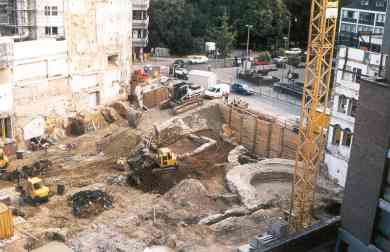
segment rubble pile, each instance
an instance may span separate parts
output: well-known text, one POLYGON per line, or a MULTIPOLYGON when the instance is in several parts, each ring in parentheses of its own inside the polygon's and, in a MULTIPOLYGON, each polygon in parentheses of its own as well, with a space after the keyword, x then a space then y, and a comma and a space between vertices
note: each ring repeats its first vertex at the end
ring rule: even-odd
POLYGON ((81 218, 85 218, 99 214, 103 211, 107 209, 111 209, 113 207, 112 203, 112 198, 106 193, 100 190, 84 190, 86 191, 81 191, 77 193, 70 197, 70 201, 72 206, 73 212, 74 215, 81 218))

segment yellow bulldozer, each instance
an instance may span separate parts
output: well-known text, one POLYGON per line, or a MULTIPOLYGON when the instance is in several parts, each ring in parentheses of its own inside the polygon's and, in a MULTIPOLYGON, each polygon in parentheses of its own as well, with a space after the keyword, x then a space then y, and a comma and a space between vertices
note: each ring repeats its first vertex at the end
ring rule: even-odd
POLYGON ((48 187, 44 184, 42 179, 37 177, 34 177, 30 178, 19 178, 18 180, 18 184, 17 189, 20 193, 21 194, 21 198, 28 203, 35 205, 39 203, 43 203, 48 202, 49 198, 49 193, 50 191, 48 187))

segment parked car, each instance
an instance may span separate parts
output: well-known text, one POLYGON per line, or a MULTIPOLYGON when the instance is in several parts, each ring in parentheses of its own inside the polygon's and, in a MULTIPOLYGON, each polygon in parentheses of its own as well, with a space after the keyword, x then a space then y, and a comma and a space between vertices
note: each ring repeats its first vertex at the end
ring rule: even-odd
POLYGON ((280 63, 287 63, 288 61, 288 57, 282 56, 274 58, 273 59, 273 63, 277 64, 280 63))
POLYGON ((189 65, 190 64, 204 64, 208 63, 208 58, 206 56, 198 55, 192 55, 187 57, 189 65))
POLYGON ((184 68, 186 64, 184 60, 180 59, 176 60, 175 60, 173 64, 174 65, 176 65, 180 67, 180 68, 184 68))
POLYGON ((182 80, 188 80, 188 73, 189 73, 187 69, 183 68, 175 68, 174 77, 175 77, 182 80))
POLYGON ((205 98, 212 98, 210 99, 217 98, 221 98, 225 95, 229 95, 230 93, 230 85, 226 84, 217 84, 215 85, 211 85, 205 92, 205 98))
POLYGON ((302 52, 302 49, 298 48, 291 48, 291 49, 286 51, 285 53, 288 55, 298 55, 302 54, 303 50, 302 52))
POLYGON ((231 92, 234 93, 241 95, 251 95, 255 94, 255 91, 249 88, 248 85, 243 84, 239 83, 234 83, 230 88, 231 92))

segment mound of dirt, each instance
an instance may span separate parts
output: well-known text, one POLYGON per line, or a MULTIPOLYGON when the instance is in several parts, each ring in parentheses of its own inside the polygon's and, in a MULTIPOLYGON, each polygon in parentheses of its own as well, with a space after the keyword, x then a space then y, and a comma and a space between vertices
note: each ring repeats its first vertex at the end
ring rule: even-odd
POLYGON ((194 179, 188 179, 182 181, 165 194, 159 201, 156 208, 157 212, 168 220, 176 224, 182 221, 188 224, 196 224, 201 218, 209 215, 218 212, 218 207, 215 201, 209 196, 207 191, 203 184, 199 181, 194 179))

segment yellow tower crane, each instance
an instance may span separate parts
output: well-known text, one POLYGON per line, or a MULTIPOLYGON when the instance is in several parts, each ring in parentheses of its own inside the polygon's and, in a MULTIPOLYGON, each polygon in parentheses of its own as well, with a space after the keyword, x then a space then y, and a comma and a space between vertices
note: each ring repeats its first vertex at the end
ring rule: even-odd
POLYGON ((323 158, 324 154, 326 133, 328 125, 326 110, 330 89, 330 85, 332 73, 332 65, 338 13, 338 1, 326 0, 311 0, 311 6, 310 27, 305 71, 304 92, 302 100, 301 114, 299 136, 292 189, 289 225, 291 230, 299 231, 313 224, 312 212, 315 201, 315 193, 320 164, 323 158))

